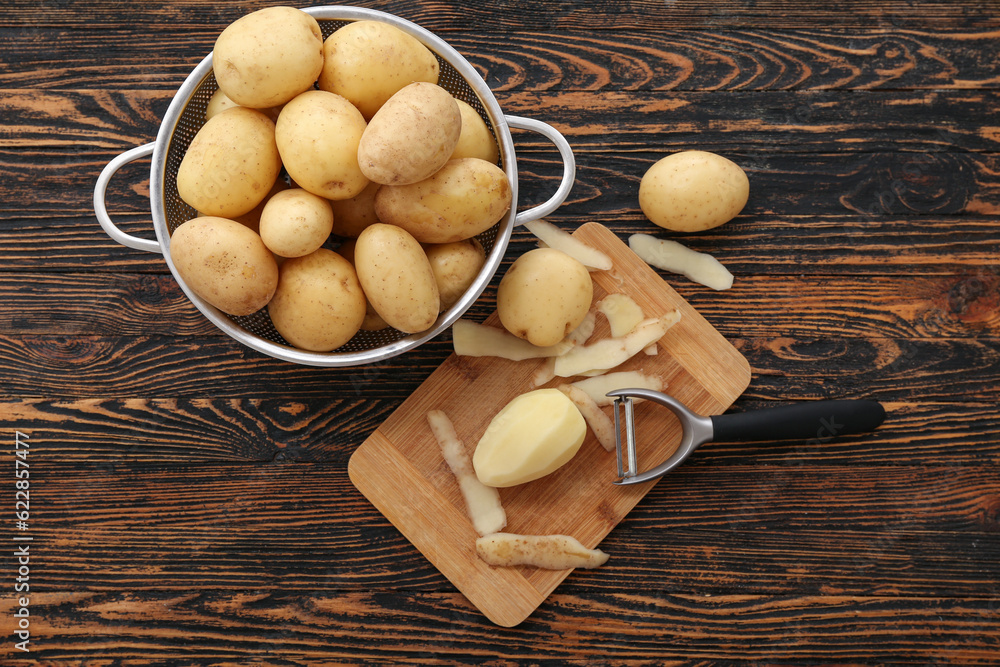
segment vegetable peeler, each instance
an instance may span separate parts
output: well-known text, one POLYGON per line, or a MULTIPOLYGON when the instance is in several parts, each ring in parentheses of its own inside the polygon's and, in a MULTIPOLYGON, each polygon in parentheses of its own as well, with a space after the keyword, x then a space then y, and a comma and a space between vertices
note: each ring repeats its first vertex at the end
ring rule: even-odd
POLYGON ((618 478, 614 483, 620 485, 637 484, 658 478, 682 463, 703 443, 714 441, 754 442, 793 439, 813 439, 822 443, 835 436, 871 432, 885 420, 885 410, 879 402, 868 400, 831 400, 813 401, 716 416, 704 416, 696 413, 674 397, 650 389, 635 388, 610 391, 607 395, 614 398, 615 435, 618 471, 618 478), (682 430, 681 442, 677 450, 663 463, 645 472, 638 472, 633 398, 645 399, 666 407, 678 417, 682 430), (622 441, 622 420, 625 434, 624 449, 622 441))

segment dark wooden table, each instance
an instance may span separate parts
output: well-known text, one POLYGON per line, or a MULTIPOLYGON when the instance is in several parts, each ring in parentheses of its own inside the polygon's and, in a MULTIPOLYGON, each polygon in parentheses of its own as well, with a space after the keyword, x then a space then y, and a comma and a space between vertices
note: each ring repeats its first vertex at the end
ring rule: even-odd
MULTIPOLYGON (((835 3, 721 2, 370 2, 440 34, 477 66, 507 113, 545 120, 565 133, 575 152, 579 175, 569 199, 549 220, 567 229, 596 220, 620 233, 655 232, 636 204, 639 177, 658 157, 689 147, 719 152, 744 166, 752 192, 743 214, 723 228, 681 239, 718 257, 737 277, 732 290, 717 293, 672 275, 666 279, 749 358, 754 378, 733 410, 819 398, 864 397, 882 400, 890 416, 876 435, 819 444, 712 445, 660 483, 601 545, 613 558, 600 570, 574 573, 527 621, 512 630, 492 626, 356 491, 345 472, 351 452, 451 353, 448 334, 390 363, 340 370, 296 366, 250 351, 220 333, 185 299, 160 256, 120 247, 99 228, 91 205, 95 178, 114 156, 153 139, 176 89, 230 21, 267 3, 11 1, 0 19, 0 466, 3 503, 0 608, 3 664, 211 664, 412 663, 653 664, 668 662, 987 664, 1000 662, 1000 269, 1000 4, 994 0, 920 3, 886 0, 835 3), (16 525, 17 472, 30 465, 30 514, 26 531, 16 525), (28 654, 18 649, 18 626, 28 626, 28 654)), ((559 158, 539 136, 516 132, 522 206, 543 201, 559 181, 559 158)), ((120 171, 108 193, 114 217, 128 232, 151 237, 147 160, 120 171)), ((517 231, 508 258, 532 246, 528 233, 517 231)), ((492 311, 493 286, 472 313, 492 311)))

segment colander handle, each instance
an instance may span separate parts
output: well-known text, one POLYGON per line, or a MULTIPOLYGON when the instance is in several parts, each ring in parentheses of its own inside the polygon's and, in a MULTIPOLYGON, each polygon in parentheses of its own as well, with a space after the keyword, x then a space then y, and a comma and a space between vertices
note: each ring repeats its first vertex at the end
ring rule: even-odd
POLYGON ((107 188, 111 178, 126 164, 152 154, 154 149, 154 143, 149 143, 129 150, 114 158, 102 171, 97 180, 94 195, 94 209, 99 223, 106 233, 114 240, 121 244, 130 248, 150 252, 163 253, 157 240, 144 239, 127 234, 114 225, 107 211, 106 198, 107 188))
POLYGON ((538 120, 514 116, 504 116, 509 127, 537 132, 547 138, 555 145, 563 160, 563 174, 561 182, 556 191, 550 199, 542 204, 517 213, 514 222, 515 227, 544 217, 552 213, 566 200, 574 183, 576 170, 574 154, 568 142, 562 134, 552 126, 538 120))

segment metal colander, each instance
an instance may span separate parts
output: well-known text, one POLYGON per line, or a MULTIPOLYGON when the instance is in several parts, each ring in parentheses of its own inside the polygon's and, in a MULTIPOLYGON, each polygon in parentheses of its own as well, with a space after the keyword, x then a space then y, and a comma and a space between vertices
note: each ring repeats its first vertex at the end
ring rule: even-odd
POLYGON ((551 126, 536 120, 504 115, 490 89, 468 61, 444 41, 419 26, 384 12, 348 6, 329 6, 303 9, 317 19, 325 38, 339 28, 355 20, 379 20, 395 26, 417 38, 434 53, 440 64, 439 84, 457 98, 471 105, 482 117, 498 142, 499 164, 511 182, 512 202, 510 211, 497 224, 477 237, 486 252, 486 261, 469 290, 426 331, 411 335, 389 328, 378 331, 361 331, 339 349, 326 353, 303 351, 288 344, 273 326, 265 308, 248 316, 233 317, 219 311, 190 290, 175 268, 170 255, 170 235, 176 227, 198 214, 177 195, 176 173, 190 143, 204 123, 206 107, 218 87, 212 69, 211 53, 196 67, 180 87, 166 113, 155 142, 127 151, 108 164, 102 173, 95 190, 95 211, 101 225, 113 239, 131 248, 162 253, 170 270, 186 295, 207 318, 235 340, 273 357, 306 365, 336 367, 370 364, 401 354, 434 337, 452 325, 479 297, 499 268, 514 226, 548 215, 566 199, 575 175, 574 155, 564 137, 551 126), (542 205, 517 213, 517 167, 510 127, 539 132, 555 144, 563 160, 563 179, 555 195, 542 205), (125 163, 152 154, 150 185, 151 212, 157 241, 133 237, 116 228, 107 213, 105 199, 108 181, 125 163))

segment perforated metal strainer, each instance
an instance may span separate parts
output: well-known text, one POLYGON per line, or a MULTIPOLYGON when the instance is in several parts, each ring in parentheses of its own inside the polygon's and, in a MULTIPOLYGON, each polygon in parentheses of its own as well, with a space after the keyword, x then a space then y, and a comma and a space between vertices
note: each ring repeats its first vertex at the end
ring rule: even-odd
POLYGON ((170 253, 170 235, 177 226, 198 214, 177 195, 176 172, 192 139, 204 123, 206 107, 217 86, 212 70, 212 54, 207 55, 179 88, 167 110, 155 141, 126 151, 107 164, 97 181, 94 198, 95 214, 106 233, 117 242, 134 249, 163 254, 169 269, 187 296, 205 316, 228 335, 247 346, 275 358, 306 365, 330 367, 362 366, 390 358, 412 349, 446 330, 475 302, 498 270, 514 226, 549 215, 567 198, 575 177, 575 161, 569 144, 556 129, 538 120, 504 115, 489 87, 469 62, 442 39, 415 24, 385 12, 348 6, 327 6, 304 9, 318 20, 325 38, 339 27, 356 20, 379 20, 395 26, 417 38, 435 54, 440 64, 440 85, 478 111, 496 138, 499 149, 499 163, 509 178, 512 191, 511 209, 501 221, 478 237, 486 252, 486 261, 469 290, 426 331, 411 335, 392 329, 359 332, 349 343, 330 353, 309 352, 292 347, 277 332, 264 309, 248 316, 232 317, 216 309, 193 292, 176 271, 170 253), (557 191, 547 202, 524 211, 517 212, 518 174, 510 128, 529 130, 542 134, 557 147, 563 161, 563 176, 557 191), (109 181, 125 164, 151 155, 150 183, 151 213, 156 240, 140 238, 123 232, 111 220, 107 210, 106 194, 109 181))

